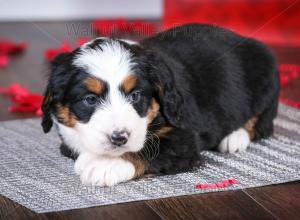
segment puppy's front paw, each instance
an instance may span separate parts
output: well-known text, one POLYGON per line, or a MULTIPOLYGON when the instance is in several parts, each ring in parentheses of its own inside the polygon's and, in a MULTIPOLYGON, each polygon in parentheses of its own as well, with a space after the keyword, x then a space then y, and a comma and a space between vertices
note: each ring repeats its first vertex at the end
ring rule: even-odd
POLYGON ((79 175, 81 175, 81 174, 91 161, 93 161, 97 159, 97 157, 95 155, 87 153, 82 153, 82 155, 81 153, 75 162, 74 168, 76 173, 79 175))
POLYGON ((245 129, 241 128, 239 128, 239 129, 233 132, 224 138, 219 145, 218 148, 219 151, 224 153, 226 152, 230 153, 234 153, 244 151, 246 150, 250 143, 250 138, 248 133, 245 129))
POLYGON ((80 175, 80 178, 83 184, 89 185, 106 186, 111 186, 121 182, 124 182, 134 178, 135 174, 135 169, 134 165, 130 162, 122 159, 123 158, 96 157, 91 157, 86 155, 82 155, 83 157, 79 156, 79 157, 75 164, 75 169, 76 173, 80 175))

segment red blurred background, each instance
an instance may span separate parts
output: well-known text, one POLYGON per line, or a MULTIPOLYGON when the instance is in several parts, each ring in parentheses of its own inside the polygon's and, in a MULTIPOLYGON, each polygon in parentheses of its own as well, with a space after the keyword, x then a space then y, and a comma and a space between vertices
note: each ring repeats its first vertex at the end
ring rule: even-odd
POLYGON ((270 45, 290 46, 300 46, 300 0, 228 0, 224 1, 220 0, 210 0, 206 1, 192 0, 165 0, 164 3, 163 28, 169 28, 183 23, 194 22, 208 23, 226 27, 241 34, 261 40, 270 45))

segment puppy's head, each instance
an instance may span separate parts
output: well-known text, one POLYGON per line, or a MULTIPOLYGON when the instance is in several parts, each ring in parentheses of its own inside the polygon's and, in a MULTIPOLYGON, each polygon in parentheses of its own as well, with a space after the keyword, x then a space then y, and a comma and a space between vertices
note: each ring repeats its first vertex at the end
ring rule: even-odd
POLYGON ((157 72, 168 71, 154 60, 152 55, 147 52, 139 45, 126 41, 100 38, 86 44, 70 53, 58 55, 52 63, 52 70, 42 106, 43 114, 42 125, 45 133, 51 130, 53 123, 57 125, 58 131, 64 142, 78 153, 87 152, 114 156, 118 156, 126 152, 136 152, 142 149, 146 140, 147 128, 159 112, 159 108, 163 109, 165 116, 171 124, 176 125, 178 118, 176 102, 178 98, 175 89, 170 85, 171 81, 170 76, 158 77, 157 72))

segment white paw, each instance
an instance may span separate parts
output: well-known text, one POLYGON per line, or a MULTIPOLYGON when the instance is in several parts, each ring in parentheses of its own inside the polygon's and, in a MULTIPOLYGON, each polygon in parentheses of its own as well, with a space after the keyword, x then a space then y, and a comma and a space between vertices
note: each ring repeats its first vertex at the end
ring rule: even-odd
POLYGON ((234 153, 244 151, 246 150, 250 143, 250 138, 248 133, 245 129, 241 128, 239 128, 239 129, 233 132, 224 138, 219 145, 218 148, 219 151, 225 153, 234 153))
POLYGON ((86 185, 108 186, 112 186, 118 183, 127 181, 133 178, 135 174, 135 168, 132 163, 121 158, 97 157, 90 155, 84 154, 79 156, 75 163, 75 171, 80 177, 82 183, 86 185))
POLYGON ((77 159, 76 160, 74 166, 75 171, 79 176, 83 171, 84 169, 91 161, 96 160, 97 157, 95 155, 86 153, 81 153, 77 159))

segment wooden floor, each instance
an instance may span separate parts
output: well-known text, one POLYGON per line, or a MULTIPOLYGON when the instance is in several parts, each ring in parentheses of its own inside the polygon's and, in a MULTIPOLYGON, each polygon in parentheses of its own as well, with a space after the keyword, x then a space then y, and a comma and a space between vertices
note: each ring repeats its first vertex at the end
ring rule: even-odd
MULTIPOLYGON (((300 181, 290 183, 235 191, 203 194, 198 195, 177 197, 147 201, 136 202, 66 211, 42 214, 37 214, 10 200, 10 199, 0 196, 0 219, 103 219, 201 219, 247 219, 251 220, 262 219, 278 219, 289 220, 300 219, 300 181)), ((47 74, 47 70, 45 62, 43 58, 43 49, 50 47, 56 47, 60 41, 65 39, 73 42, 79 36, 93 34, 88 23, 84 23, 74 22, 75 30, 70 30, 71 23, 58 22, 54 23, 39 23, 27 22, 25 23, 0 23, 0 39, 5 38, 13 40, 29 42, 28 49, 25 54, 15 57, 7 68, 0 71, 0 86, 5 86, 13 82, 19 82, 33 91, 41 93, 46 83, 47 74)), ((300 63, 300 48, 273 48, 279 62, 286 63, 300 63)), ((6 99, 0 96, 0 120, 6 120, 20 118, 32 117, 32 114, 16 114, 8 113, 7 108, 10 102, 6 99)), ((283 91, 285 96, 296 100, 300 100, 300 79, 291 83, 291 85, 283 91)))

